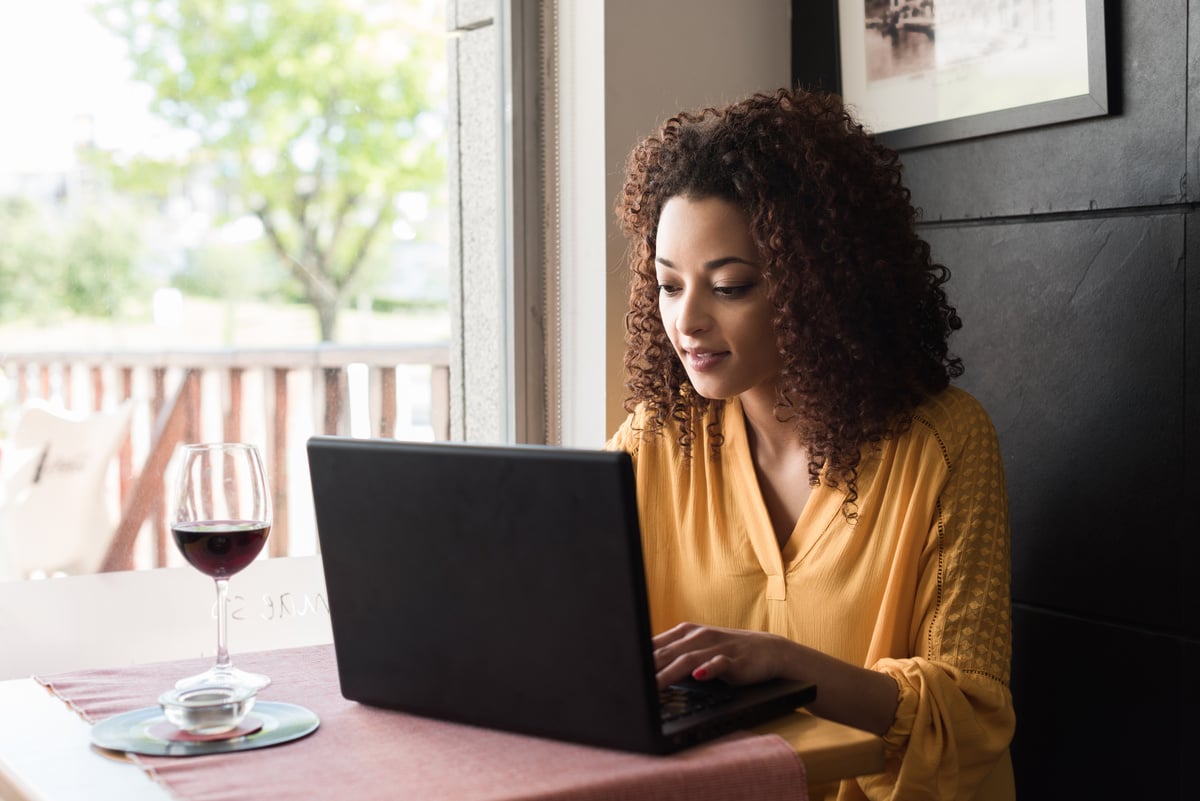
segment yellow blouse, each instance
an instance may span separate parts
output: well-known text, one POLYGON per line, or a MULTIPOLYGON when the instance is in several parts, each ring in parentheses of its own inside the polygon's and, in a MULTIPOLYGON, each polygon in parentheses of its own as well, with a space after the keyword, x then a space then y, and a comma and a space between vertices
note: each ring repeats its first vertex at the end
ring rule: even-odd
POLYGON ((714 460, 708 428, 716 410, 694 426, 693 458, 686 460, 671 429, 658 436, 641 434, 640 410, 627 419, 607 445, 632 453, 635 467, 653 631, 659 632, 683 621, 777 633, 857 665, 886 673, 898 681, 900 706, 886 736, 886 772, 827 788, 810 788, 810 797, 918 799, 1014 798, 1013 780, 1007 750, 1016 723, 1008 682, 1011 652, 1009 528, 1003 468, 994 428, 981 405, 964 391, 952 387, 914 410, 909 431, 865 452, 858 479, 857 522, 843 515, 844 488, 815 487, 788 542, 780 550, 756 479, 740 403, 728 400, 720 414, 723 442, 714 460))

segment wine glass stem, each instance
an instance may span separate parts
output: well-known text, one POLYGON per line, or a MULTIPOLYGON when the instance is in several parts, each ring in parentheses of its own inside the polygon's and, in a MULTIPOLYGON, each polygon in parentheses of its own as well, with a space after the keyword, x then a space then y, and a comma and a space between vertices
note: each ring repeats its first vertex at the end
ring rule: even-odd
POLYGON ((228 579, 218 577, 215 581, 217 593, 217 651, 215 669, 220 670, 227 670, 232 667, 227 646, 227 622, 228 610, 227 606, 228 584, 228 579))

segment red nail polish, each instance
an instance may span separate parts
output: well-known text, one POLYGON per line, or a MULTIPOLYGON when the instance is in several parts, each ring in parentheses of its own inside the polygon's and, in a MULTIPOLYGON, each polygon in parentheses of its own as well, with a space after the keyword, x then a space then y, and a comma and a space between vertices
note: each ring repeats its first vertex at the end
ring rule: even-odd
POLYGON ((699 667, 693 671, 692 676, 698 680, 702 680, 708 676, 708 672, 704 667, 699 667))

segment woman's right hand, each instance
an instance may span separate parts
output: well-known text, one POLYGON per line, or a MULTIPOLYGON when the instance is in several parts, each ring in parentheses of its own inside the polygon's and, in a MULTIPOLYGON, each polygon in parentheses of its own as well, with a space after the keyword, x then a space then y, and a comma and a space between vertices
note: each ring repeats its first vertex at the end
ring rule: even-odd
POLYGON ((824 653, 777 635, 761 632, 707 626, 684 622, 654 637, 654 657, 659 689, 690 676, 702 681, 718 677, 732 684, 749 684, 776 678, 812 681, 817 685, 817 698, 808 708, 816 714, 878 734, 886 732, 894 720, 899 697, 897 681, 887 674, 855 666, 824 653))
POLYGON ((732 684, 749 684, 783 676, 789 661, 787 652, 797 648, 796 644, 780 636, 761 632, 705 626, 684 622, 654 637, 654 659, 660 689, 689 676, 701 681, 720 678, 732 684))

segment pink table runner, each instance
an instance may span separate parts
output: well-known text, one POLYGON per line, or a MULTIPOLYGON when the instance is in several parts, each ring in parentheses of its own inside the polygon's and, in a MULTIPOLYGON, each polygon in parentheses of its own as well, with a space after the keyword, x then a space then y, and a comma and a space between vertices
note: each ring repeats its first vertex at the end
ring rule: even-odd
MULTIPOLYGON (((315 733, 296 742, 250 751, 182 758, 133 756, 147 772, 183 801, 231 801, 235 799, 421 799, 425 801, 508 801, 539 799, 697 801, 724 799, 807 801, 804 765, 781 737, 741 733, 667 757, 653 757, 595 748, 443 722, 357 704, 340 697, 332 645, 235 655, 237 666, 271 675, 273 684, 260 693, 260 700, 296 703, 315 711, 322 723, 315 733)), ((178 678, 205 669, 206 661, 193 660, 116 669, 82 671, 35 677, 91 722, 154 704, 158 695, 178 678)))

